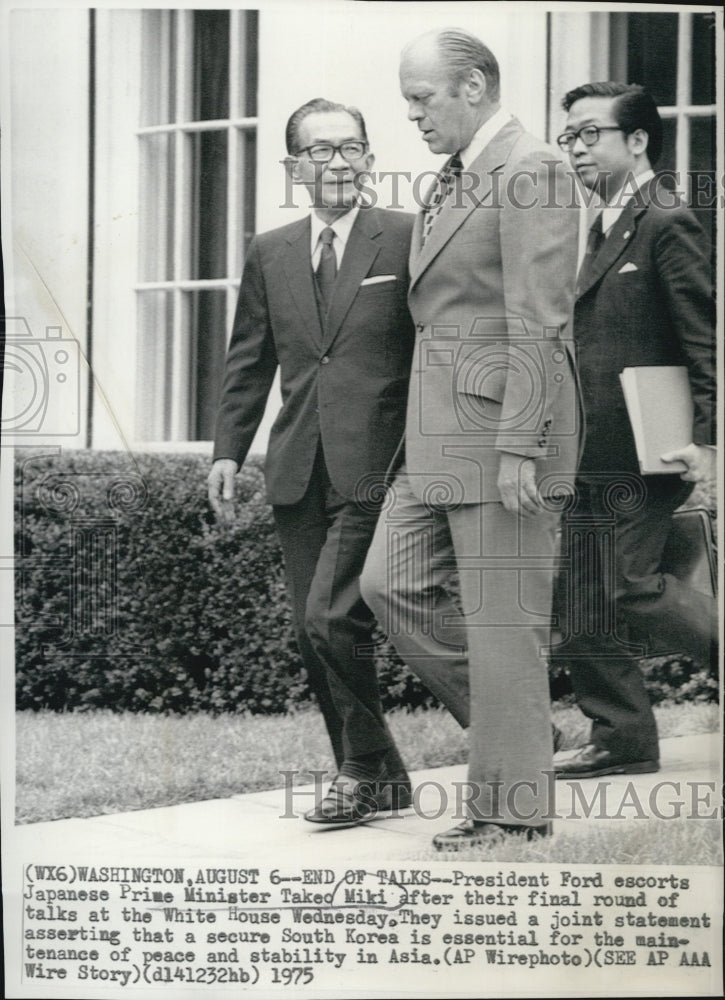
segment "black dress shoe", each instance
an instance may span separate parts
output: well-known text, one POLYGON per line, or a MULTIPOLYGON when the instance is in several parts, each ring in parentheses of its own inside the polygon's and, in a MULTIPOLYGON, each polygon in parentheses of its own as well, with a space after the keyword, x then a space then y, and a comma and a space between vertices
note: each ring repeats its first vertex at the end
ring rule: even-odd
POLYGON ((538 837, 550 836, 552 832, 552 823, 547 823, 536 826, 531 826, 508 824, 502 824, 466 819, 462 823, 443 833, 435 835, 433 839, 433 846, 439 850, 454 851, 465 848, 479 846, 486 846, 501 842, 508 835, 523 835, 526 840, 532 840, 538 837))
POLYGON ((341 828, 352 826, 371 820, 380 814, 409 807, 412 802, 412 787, 407 773, 391 775, 383 763, 375 775, 365 778, 351 778, 341 773, 333 780, 327 793, 320 803, 305 813, 304 819, 314 823, 341 828))
POLYGON ((629 760, 619 757, 612 751, 589 744, 579 750, 571 756, 554 758, 554 768, 557 778, 583 778, 596 777, 614 774, 637 774, 658 772, 660 762, 656 759, 629 760))

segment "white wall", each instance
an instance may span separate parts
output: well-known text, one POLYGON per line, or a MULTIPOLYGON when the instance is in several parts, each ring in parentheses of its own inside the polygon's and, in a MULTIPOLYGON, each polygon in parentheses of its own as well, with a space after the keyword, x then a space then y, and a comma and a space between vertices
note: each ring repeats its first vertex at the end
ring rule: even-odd
POLYGON ((54 443, 79 447, 85 443, 84 408, 86 385, 86 309, 88 115, 88 11, 18 10, 9 13, 5 48, 12 58, 3 60, 3 248, 7 276, 5 297, 8 320, 7 366, 10 386, 2 407, 7 444, 15 431, 17 444, 54 443))
MULTIPOLYGON (((348 3, 339 1, 325 4, 281 3, 262 10, 260 17, 260 95, 258 225, 259 231, 283 224, 303 212, 303 199, 296 195, 301 210, 284 209, 286 190, 281 160, 285 156, 283 129, 291 110, 313 97, 321 96, 359 107, 366 120, 377 171, 409 171, 414 175, 435 169, 442 158, 433 156, 419 137, 417 128, 406 119, 406 107, 399 90, 398 65, 401 47, 417 35, 437 27, 458 26, 476 33, 496 55, 501 67, 503 105, 521 118, 524 125, 542 136, 545 128, 546 14, 542 4, 519 5, 472 3, 348 3)), ((412 212, 416 209, 411 186, 401 183, 401 206, 412 212)), ((386 197, 393 191, 388 181, 380 190, 386 197)))
POLYGON ((554 13, 551 19, 551 74, 550 135, 555 136, 565 128, 566 114, 561 107, 561 101, 566 92, 589 81, 609 79, 609 14, 601 11, 570 11, 566 13, 554 13))
POLYGON ((132 445, 136 420, 137 391, 136 378, 137 297, 133 287, 138 280, 139 188, 139 148, 135 130, 139 127, 141 96, 141 12, 136 10, 98 10, 96 16, 96 154, 94 310, 94 391, 93 444, 95 448, 126 449, 132 445))

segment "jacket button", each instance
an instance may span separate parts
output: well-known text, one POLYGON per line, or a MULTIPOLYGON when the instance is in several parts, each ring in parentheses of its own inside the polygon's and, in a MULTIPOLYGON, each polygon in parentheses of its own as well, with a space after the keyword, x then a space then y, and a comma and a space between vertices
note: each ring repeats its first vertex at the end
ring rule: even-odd
POLYGON ((423 332, 425 328, 423 324, 417 324, 416 328, 417 332, 423 332))
POLYGON ((546 438, 542 437, 543 438, 540 438, 538 443, 541 448, 545 447, 547 443, 546 438))
POLYGON ((320 363, 324 365, 329 363, 330 358, 326 355, 321 358, 320 363))

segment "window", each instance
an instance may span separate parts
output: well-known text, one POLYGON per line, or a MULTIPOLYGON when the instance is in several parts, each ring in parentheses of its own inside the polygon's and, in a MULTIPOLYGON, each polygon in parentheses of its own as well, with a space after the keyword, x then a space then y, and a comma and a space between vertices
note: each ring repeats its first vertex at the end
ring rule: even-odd
MULTIPOLYGON (((676 171, 679 189, 689 194, 687 178, 690 171, 712 175, 712 193, 714 202, 715 158, 715 13, 673 13, 611 14, 610 78, 644 85, 651 93, 658 105, 664 126, 664 145, 657 169, 676 171)), ((713 236, 714 211, 702 210, 697 213, 701 221, 713 236)), ((708 189, 701 185, 700 191, 704 193, 708 189)))
POLYGON ((143 11, 142 46, 142 113, 138 135, 141 171, 139 280, 136 286, 138 342, 137 361, 137 439, 151 441, 205 440, 212 438, 228 331, 231 326, 244 254, 255 229, 258 12, 229 10, 143 11))

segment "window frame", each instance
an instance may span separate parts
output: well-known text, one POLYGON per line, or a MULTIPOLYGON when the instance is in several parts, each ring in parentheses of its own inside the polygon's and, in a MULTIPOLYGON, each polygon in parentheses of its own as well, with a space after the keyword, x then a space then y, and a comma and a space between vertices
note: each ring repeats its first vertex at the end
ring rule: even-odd
MULTIPOLYGON (((243 82, 247 76, 245 41, 248 19, 257 16, 257 11, 229 10, 229 117, 210 120, 193 120, 193 83, 194 77, 193 10, 163 10, 142 12, 142 36, 150 31, 154 19, 159 25, 159 50, 167 56, 160 61, 158 81, 165 89, 160 98, 173 120, 165 124, 140 125, 134 130, 139 149, 140 176, 139 181, 140 210, 153 190, 157 174, 143 176, 142 144, 148 137, 169 135, 171 141, 168 155, 173 161, 173 235, 171 248, 161 239, 156 246, 141 234, 137 267, 141 268, 143 256, 156 255, 155 273, 164 273, 170 262, 170 280, 136 280, 133 285, 137 306, 137 378, 153 376, 165 403, 146 406, 137 393, 136 430, 151 422, 150 432, 139 435, 152 441, 191 442, 194 419, 195 380, 194 333, 192 329, 193 293, 206 290, 225 291, 225 337, 229 336, 239 288, 244 246, 254 230, 256 205, 245 206, 241 185, 246 137, 257 134, 259 116, 242 114, 246 93, 243 82), (191 275, 192 217, 195 190, 193 137, 207 131, 227 132, 226 274, 217 278, 195 279, 191 275), (143 343, 142 295, 161 292, 170 295, 171 324, 167 364, 159 363, 160 343, 143 343), (173 90, 170 94, 169 58, 174 58, 173 90), (168 376, 169 386, 160 384, 168 376)), ((252 164, 251 189, 256 191, 256 162, 252 164)))
MULTIPOLYGON (((697 105, 691 103, 692 65, 694 54, 692 49, 693 21, 696 11, 663 11, 657 13, 670 14, 677 13, 678 20, 675 104, 657 106, 663 121, 674 120, 676 124, 675 139, 675 169, 678 180, 677 189, 688 194, 686 181, 690 168, 690 157, 691 121, 696 118, 717 120, 717 103, 697 105)), ((627 49, 628 13, 610 14, 610 79, 628 80, 627 49)))

